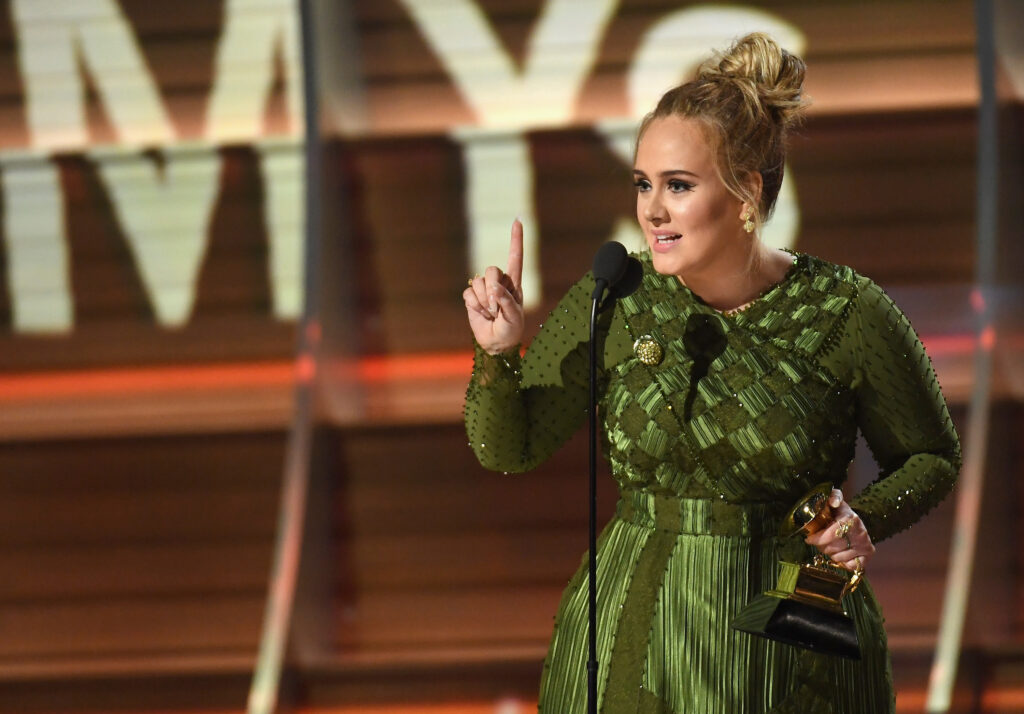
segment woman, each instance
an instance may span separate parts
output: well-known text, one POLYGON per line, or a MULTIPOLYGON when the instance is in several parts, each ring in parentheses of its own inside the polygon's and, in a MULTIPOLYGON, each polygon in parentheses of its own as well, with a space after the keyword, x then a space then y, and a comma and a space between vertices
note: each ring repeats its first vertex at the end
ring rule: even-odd
MULTIPOLYGON (((776 585, 779 560, 805 561, 816 548, 850 571, 866 568, 878 542, 913 523, 949 493, 959 468, 959 444, 928 358, 909 323, 878 286, 846 267, 768 247, 757 239, 761 225, 770 216, 781 185, 787 130, 801 117, 804 64, 764 35, 751 34, 702 66, 696 79, 668 92, 641 125, 636 154, 637 218, 647 241, 642 284, 635 294, 621 300, 607 321, 601 371, 604 447, 622 497, 598 544, 599 699, 601 712, 727 713, 796 712, 893 712, 894 700, 882 615, 867 582, 843 601, 858 630, 863 660, 856 662, 814 653, 737 632, 729 623, 754 596, 776 585), (849 501, 832 491, 833 523, 804 542, 776 537, 781 518, 807 490, 821 482, 843 483, 859 427, 880 464, 880 479, 849 501)), ((528 470, 546 458, 582 423, 586 407, 589 298, 594 282, 589 275, 570 289, 520 362, 522 226, 514 223, 508 272, 491 267, 463 295, 477 345, 475 370, 467 392, 466 421, 470 441, 483 466, 504 471, 528 470)), ((586 711, 587 570, 582 564, 562 598, 541 684, 540 711, 555 714, 586 711)))

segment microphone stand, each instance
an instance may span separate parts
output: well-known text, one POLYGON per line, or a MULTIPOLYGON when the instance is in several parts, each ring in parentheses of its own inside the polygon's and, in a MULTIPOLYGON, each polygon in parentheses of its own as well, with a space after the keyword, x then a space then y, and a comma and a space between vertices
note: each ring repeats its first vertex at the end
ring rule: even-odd
POLYGON ((601 298, 610 283, 603 278, 597 278, 591 305, 589 340, 589 542, 588 612, 589 616, 587 676, 588 683, 587 714, 597 714, 597 685, 598 673, 597 650, 597 543, 597 487, 596 483, 597 461, 597 407, 598 395, 597 391, 598 315, 613 305, 618 296, 614 289, 609 289, 607 297, 602 302, 601 298))
POLYGON ((642 265, 634 258, 628 257, 624 247, 613 241, 603 245, 595 258, 594 266, 595 286, 591 296, 591 309, 589 333, 589 497, 589 590, 588 594, 589 622, 588 641, 589 657, 586 665, 588 692, 587 714, 597 714, 597 689, 598 673, 597 650, 597 545, 596 541, 597 497, 596 475, 597 467, 597 391, 598 315, 613 305, 618 298, 629 295, 639 287, 642 277, 642 265), (607 289, 608 295, 602 299, 607 289))
POLYGON ((605 290, 600 279, 592 297, 590 321, 589 362, 589 386, 590 390, 589 413, 589 588, 588 599, 589 615, 587 677, 588 689, 587 708, 588 714, 597 714, 597 682, 598 666, 596 650, 597 622, 597 593, 596 572, 597 568, 596 543, 596 527, 597 495, 596 491, 597 449, 597 326, 598 305, 600 296, 605 290))

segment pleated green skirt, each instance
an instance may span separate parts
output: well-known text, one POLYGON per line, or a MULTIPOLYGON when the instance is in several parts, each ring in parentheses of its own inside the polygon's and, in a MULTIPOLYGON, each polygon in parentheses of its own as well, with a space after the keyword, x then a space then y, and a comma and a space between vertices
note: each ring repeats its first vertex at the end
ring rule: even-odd
MULTIPOLYGON (((797 538, 782 540, 775 536, 780 516, 761 504, 737 506, 706 499, 684 499, 633 492, 624 495, 598 542, 598 709, 605 714, 763 714, 768 713, 869 714, 894 712, 891 671, 880 609, 866 581, 842 603, 857 626, 863 658, 857 662, 815 653, 732 630, 730 621, 753 597, 776 585, 779 557, 795 560, 809 551, 797 538)), ((587 560, 586 555, 561 600, 541 684, 539 711, 548 714, 572 714, 586 712, 587 608, 587 560)))

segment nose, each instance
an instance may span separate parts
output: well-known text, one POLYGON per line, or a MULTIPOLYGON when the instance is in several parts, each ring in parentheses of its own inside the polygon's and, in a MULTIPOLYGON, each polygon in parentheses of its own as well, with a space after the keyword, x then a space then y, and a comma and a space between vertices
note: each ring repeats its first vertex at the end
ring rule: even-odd
POLYGON ((663 222, 667 221, 668 217, 663 204, 656 194, 650 195, 644 206, 643 214, 645 219, 655 225, 659 225, 663 222))

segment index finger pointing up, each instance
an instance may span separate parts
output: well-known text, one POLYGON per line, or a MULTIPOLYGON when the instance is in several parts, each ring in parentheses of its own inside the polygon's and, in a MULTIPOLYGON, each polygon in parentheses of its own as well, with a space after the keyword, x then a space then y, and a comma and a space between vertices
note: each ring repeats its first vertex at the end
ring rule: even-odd
POLYGON ((511 237, 508 261, 506 273, 511 279, 517 292, 521 290, 523 259, 523 226, 518 218, 513 221, 511 232, 511 237))

